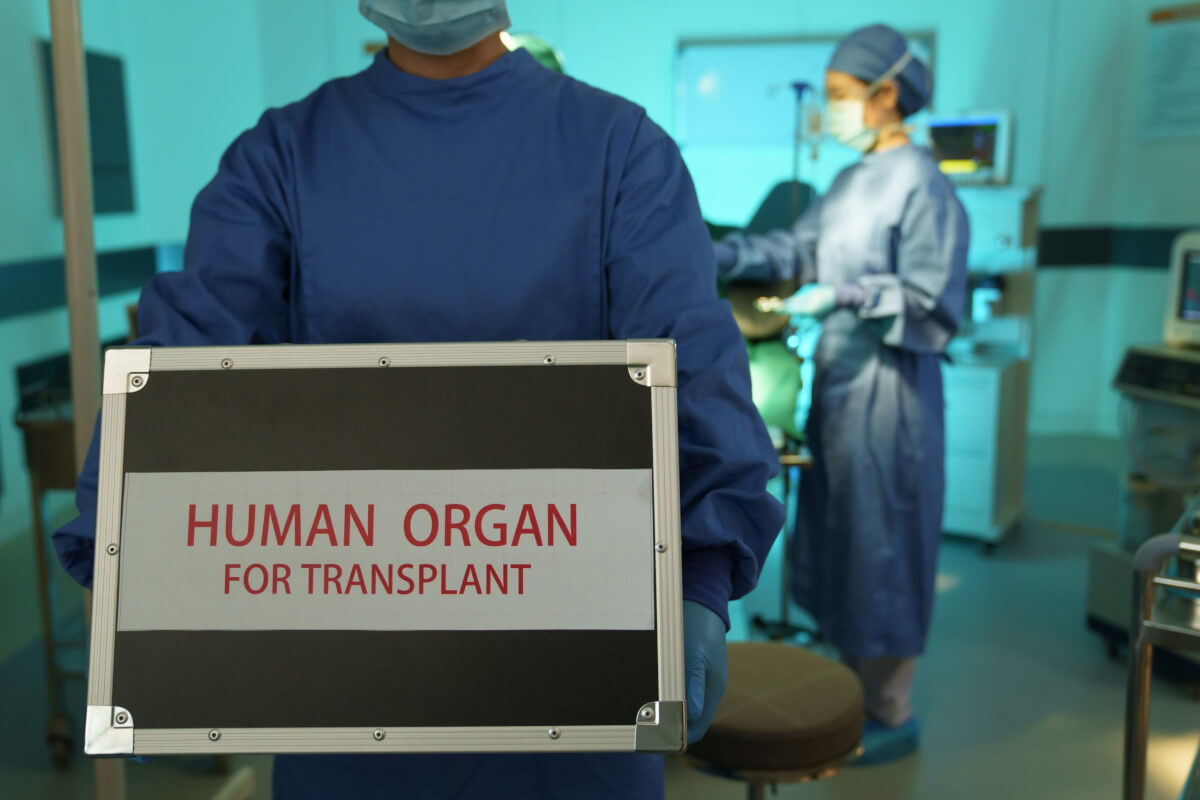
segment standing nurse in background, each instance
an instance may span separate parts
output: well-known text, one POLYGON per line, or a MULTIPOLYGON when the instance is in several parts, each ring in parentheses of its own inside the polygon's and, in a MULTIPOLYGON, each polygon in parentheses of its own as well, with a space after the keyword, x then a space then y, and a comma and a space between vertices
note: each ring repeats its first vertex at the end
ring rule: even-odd
POLYGON ((903 120, 929 102, 933 82, 926 66, 910 54, 902 34, 877 24, 851 33, 836 48, 826 74, 828 132, 837 140, 864 153, 862 161, 839 174, 826 195, 791 228, 762 236, 734 235, 716 245, 719 273, 724 280, 765 281, 799 276, 803 288, 789 299, 764 301, 761 307, 822 322, 806 435, 815 463, 801 481, 794 558, 794 595, 864 682, 868 715, 863 762, 877 763, 910 754, 918 745, 918 729, 911 701, 916 659, 923 652, 931 617, 944 496, 942 353, 955 332, 966 296, 968 225, 964 210, 928 151, 911 144, 903 120))

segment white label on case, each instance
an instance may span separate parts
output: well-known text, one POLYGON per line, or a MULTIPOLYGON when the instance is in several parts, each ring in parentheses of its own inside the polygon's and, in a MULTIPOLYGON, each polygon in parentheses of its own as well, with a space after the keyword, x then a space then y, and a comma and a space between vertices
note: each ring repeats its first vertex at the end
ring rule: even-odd
POLYGON ((133 473, 126 475, 120 556, 118 630, 648 630, 654 627, 654 550, 651 470, 578 470, 332 471, 215 473, 133 473))

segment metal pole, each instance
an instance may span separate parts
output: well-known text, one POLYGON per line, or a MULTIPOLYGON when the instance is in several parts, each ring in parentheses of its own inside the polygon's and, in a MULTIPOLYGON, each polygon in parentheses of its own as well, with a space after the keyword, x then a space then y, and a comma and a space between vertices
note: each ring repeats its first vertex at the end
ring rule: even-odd
POLYGON ((797 90, 793 148, 792 173, 791 200, 789 227, 797 221, 800 212, 799 207, 800 201, 799 168, 800 154, 803 131, 803 106, 802 102, 803 90, 797 90))
POLYGON ((1127 689, 1124 751, 1123 800, 1140 800, 1144 799, 1147 760, 1149 703, 1153 654, 1151 644, 1143 639, 1141 632, 1142 625, 1154 603, 1154 569, 1134 572, 1134 580, 1130 636, 1130 660, 1127 689))
MULTIPOLYGON (((75 464, 77 470, 83 467, 100 405, 100 378, 97 274, 93 230, 93 202, 85 66, 79 0, 49 0, 52 61, 60 172, 60 191, 64 229, 64 254, 66 297, 69 317, 75 464)), ((123 800, 126 795, 124 761, 102 759, 95 762, 96 796, 100 800, 123 800)))
POLYGON ((93 232, 93 200, 84 54, 82 43, 79 0, 49 0, 50 9, 53 74, 64 230, 65 280, 70 329, 72 397, 75 425, 75 453, 77 470, 82 466, 92 437, 100 399, 100 376, 96 262, 93 232))

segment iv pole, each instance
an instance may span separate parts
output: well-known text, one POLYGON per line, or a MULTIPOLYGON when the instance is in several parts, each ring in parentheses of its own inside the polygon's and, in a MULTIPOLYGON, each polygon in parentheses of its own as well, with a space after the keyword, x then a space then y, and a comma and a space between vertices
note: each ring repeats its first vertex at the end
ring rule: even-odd
MULTIPOLYGON (((811 88, 810 84, 803 82, 794 82, 790 85, 796 96, 796 109, 793 148, 792 173, 792 182, 790 218, 793 222, 798 218, 800 211, 799 170, 800 152, 805 122, 803 104, 804 92, 811 88)), ((816 159, 816 152, 814 148, 813 158, 816 159)))
MULTIPOLYGON (((811 466, 811 457, 803 452, 796 452, 789 443, 780 457, 785 515, 785 521, 783 533, 784 549, 780 573, 780 603, 779 618, 772 620, 758 613, 750 620, 753 627, 761 631, 772 641, 792 640, 800 644, 821 641, 820 631, 806 624, 793 623, 790 618, 790 601, 794 531, 792 495, 793 491, 792 470, 811 466)), ((810 83, 797 81, 788 84, 795 94, 795 120, 794 125, 790 215, 790 224, 799 218, 801 210, 800 173, 801 149, 806 140, 812 148, 811 159, 817 160, 820 129, 819 121, 813 131, 814 120, 806 113, 804 102, 805 93, 815 89, 810 83)))

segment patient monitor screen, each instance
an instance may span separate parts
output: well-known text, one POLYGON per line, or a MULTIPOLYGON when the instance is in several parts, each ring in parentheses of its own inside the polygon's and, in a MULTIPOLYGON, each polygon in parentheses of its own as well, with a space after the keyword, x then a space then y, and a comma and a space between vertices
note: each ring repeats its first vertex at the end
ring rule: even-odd
POLYGON ((1184 252, 1181 275, 1179 318, 1185 321, 1200 322, 1200 250, 1192 250, 1184 252))
POLYGON ((932 151, 942 171, 950 175, 970 175, 982 172, 990 172, 995 166, 999 120, 989 117, 980 117, 971 119, 960 119, 945 123, 931 123, 929 132, 932 151))

